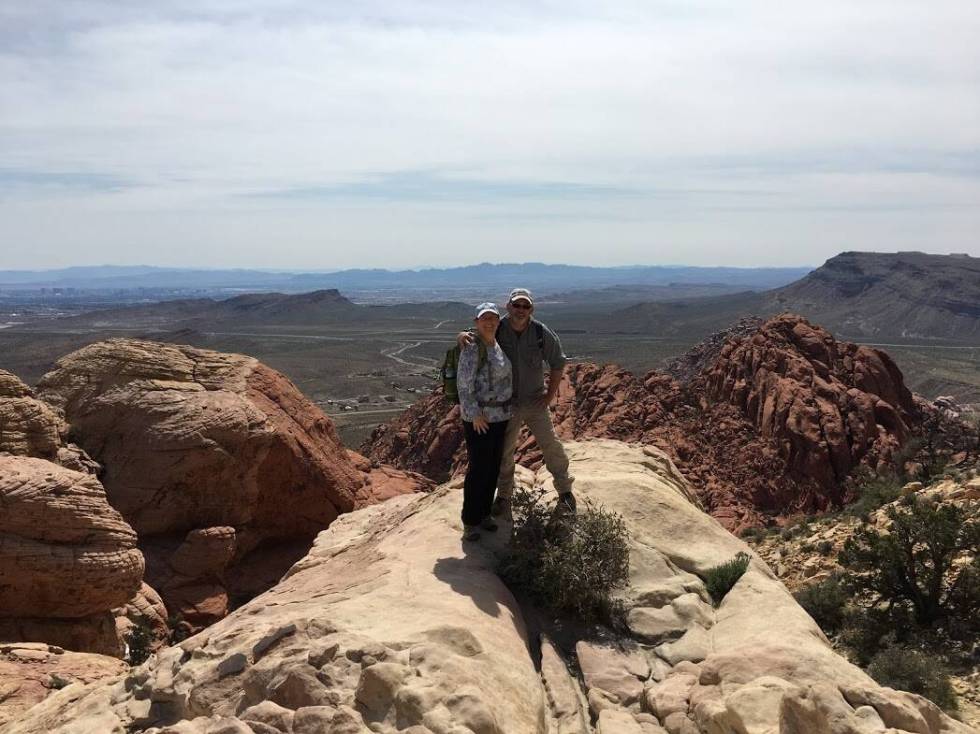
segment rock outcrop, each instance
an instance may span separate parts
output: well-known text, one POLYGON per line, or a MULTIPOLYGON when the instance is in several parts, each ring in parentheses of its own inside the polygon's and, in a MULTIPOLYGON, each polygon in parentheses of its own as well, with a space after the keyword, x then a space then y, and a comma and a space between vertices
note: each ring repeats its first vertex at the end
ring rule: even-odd
POLYGON ((0 453, 40 458, 52 461, 70 469, 93 474, 97 473, 99 466, 77 446, 63 441, 68 427, 58 413, 43 401, 37 398, 32 390, 13 374, 0 369, 0 453))
POLYGON ((102 467, 101 478, 110 502, 136 530, 147 560, 147 583, 161 594, 168 610, 195 631, 225 615, 230 607, 273 584, 308 548, 315 535, 339 515, 391 495, 429 487, 428 479, 402 473, 383 478, 375 470, 360 471, 341 444, 331 421, 281 374, 246 356, 129 339, 116 339, 89 345, 65 357, 39 382, 38 394, 63 414, 72 436, 102 467), (246 578, 236 568, 244 559, 263 568, 266 585, 255 589, 254 578, 236 587, 232 580, 246 578))
MULTIPOLYGON (((710 513, 733 531, 766 522, 766 517, 820 511, 843 501, 848 476, 861 465, 880 470, 896 459, 898 449, 919 427, 922 417, 896 366, 884 352, 834 340, 830 334, 799 316, 785 315, 761 323, 747 319, 725 334, 726 340, 712 339, 679 362, 674 372, 689 379, 684 383, 654 370, 641 378, 614 366, 579 363, 568 366, 552 412, 556 430, 563 439, 606 437, 658 446, 667 452, 696 489, 710 513)), ((421 400, 392 422, 377 428, 362 449, 370 458, 443 479, 460 471, 465 455, 457 412, 436 393, 421 400)), ((524 433, 518 446, 519 459, 534 469, 541 465, 534 440, 524 433)))
POLYGON ((108 503, 104 490, 96 477, 68 469, 42 459, 0 454, 0 640, 41 640, 76 650, 121 654, 111 609, 127 602, 140 587, 145 561, 136 546, 136 533, 108 503))
POLYGON ((749 338, 727 343, 713 366, 701 374, 707 401, 726 401, 738 407, 750 420, 762 436, 774 439, 792 477, 814 479, 825 489, 840 485, 861 462, 877 470, 892 465, 895 453, 907 440, 916 411, 910 391, 905 387, 900 370, 886 353, 869 347, 836 341, 829 333, 799 317, 786 315, 771 319, 749 338))
POLYGON ((128 670, 127 664, 118 659, 102 655, 67 651, 59 647, 42 643, 0 643, 0 729, 16 721, 31 707, 42 700, 53 691, 74 683, 93 683, 103 679, 117 677, 128 670))
MULTIPOLYGON (((631 534, 630 588, 625 597, 630 635, 573 640, 562 648, 548 640, 529 639, 518 604, 493 572, 494 552, 503 539, 473 545, 460 543, 459 492, 450 485, 427 495, 408 495, 343 516, 319 536, 311 552, 275 587, 206 630, 113 681, 66 687, 31 709, 2 734, 143 730, 157 734, 359 732, 430 734, 542 734, 546 732, 620 734, 756 732, 895 732, 964 734, 969 731, 921 697, 883 688, 832 651, 824 636, 758 557, 716 608, 710 603, 702 578, 710 568, 750 549, 695 506, 691 489, 664 452, 605 440, 568 445, 580 496, 621 514, 631 534), (584 683, 569 673, 566 659, 576 658, 584 683), (540 649, 540 673, 527 648, 540 649)), ((524 484, 548 484, 548 475, 519 471, 524 484)))
POLYGON ((0 453, 7 453, 56 460, 61 443, 61 435, 64 428, 63 422, 51 408, 36 398, 31 390, 17 376, 0 369, 0 453))

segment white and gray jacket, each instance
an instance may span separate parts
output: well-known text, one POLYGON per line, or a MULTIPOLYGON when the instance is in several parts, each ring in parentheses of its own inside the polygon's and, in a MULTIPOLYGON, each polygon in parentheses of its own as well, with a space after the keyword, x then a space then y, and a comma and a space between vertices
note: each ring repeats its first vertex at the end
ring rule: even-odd
POLYGON ((461 412, 464 421, 471 422, 478 416, 482 414, 488 422, 494 423, 508 420, 512 415, 511 402, 513 387, 513 371, 510 361, 498 342, 492 347, 487 347, 487 360, 478 370, 479 344, 475 342, 461 349, 457 370, 457 387, 461 412))

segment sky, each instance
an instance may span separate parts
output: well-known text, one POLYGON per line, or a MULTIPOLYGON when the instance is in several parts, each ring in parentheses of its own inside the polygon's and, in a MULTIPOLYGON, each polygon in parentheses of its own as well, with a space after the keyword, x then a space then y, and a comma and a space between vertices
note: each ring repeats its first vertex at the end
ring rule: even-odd
POLYGON ((523 261, 600 265, 659 264, 759 266, 817 265, 842 250, 961 252, 980 256, 980 7, 975 0, 783 0, 642 0, 635 2, 537 2, 261 0, 10 0, 0 3, 0 270, 98 264, 315 269, 358 267, 406 268, 523 261))

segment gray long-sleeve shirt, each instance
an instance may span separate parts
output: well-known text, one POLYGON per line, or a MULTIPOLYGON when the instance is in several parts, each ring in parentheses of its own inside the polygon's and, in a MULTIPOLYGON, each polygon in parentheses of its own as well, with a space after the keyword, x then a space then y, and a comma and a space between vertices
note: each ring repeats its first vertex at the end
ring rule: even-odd
POLYGON ((503 316, 496 337, 498 342, 513 366, 513 398, 516 405, 526 405, 543 396, 546 391, 544 383, 544 363, 546 362, 550 370, 563 369, 567 361, 557 335, 545 325, 532 319, 525 330, 519 334, 511 328, 508 316, 503 316), (535 322, 543 326, 542 333, 543 349, 539 347, 535 322))

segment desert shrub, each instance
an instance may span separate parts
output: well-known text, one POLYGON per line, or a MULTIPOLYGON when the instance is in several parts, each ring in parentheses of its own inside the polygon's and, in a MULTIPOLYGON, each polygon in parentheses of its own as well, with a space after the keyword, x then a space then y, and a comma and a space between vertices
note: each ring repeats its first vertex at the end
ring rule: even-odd
POLYGON ((732 560, 709 569, 704 574, 703 578, 707 589, 716 607, 724 597, 735 585, 748 568, 750 557, 747 553, 739 552, 732 560))
POLYGON ((740 534, 741 538, 748 541, 760 539, 764 537, 766 533, 763 528, 756 526, 752 526, 742 530, 740 534))
POLYGON ((816 548, 813 544, 808 542, 805 542, 800 545, 800 551, 806 553, 810 553, 814 552, 816 548))
POLYGON ((846 508, 846 512, 856 517, 864 518, 869 514, 883 506, 894 501, 899 498, 904 481, 893 475, 864 476, 857 487, 857 499, 846 508))
POLYGON ((127 648, 127 661, 132 665, 138 665, 148 659, 152 651, 153 636, 151 626, 144 616, 135 619, 133 625, 124 637, 127 648))
POLYGON ((872 604, 909 605, 916 623, 922 627, 952 615, 973 620, 980 612, 980 566, 975 558, 980 552, 980 522, 966 516, 965 511, 952 505, 935 505, 920 500, 907 507, 891 507, 886 511, 891 525, 886 533, 871 527, 861 527, 846 541, 838 559, 842 566, 853 572, 851 583, 856 591, 870 595, 872 604), (960 569, 953 563, 965 553, 974 555, 974 562, 960 569))
POLYGON ((843 625, 845 618, 845 611, 850 595, 839 575, 833 575, 823 580, 802 588, 793 595, 800 605, 818 624, 825 633, 832 633, 838 631, 843 625))
POLYGON ((544 608, 555 613, 573 616, 587 623, 599 620, 609 621, 617 606, 611 596, 613 592, 627 585, 629 568, 628 532, 622 517, 586 502, 575 515, 557 517, 542 503, 543 491, 518 490, 513 497, 513 525, 511 543, 500 561, 499 573, 506 582, 524 590, 544 608))
POLYGON ((882 685, 922 695, 946 710, 955 709, 957 704, 956 697, 947 672, 934 655, 928 655, 916 650, 893 645, 880 651, 872 658, 868 667, 868 674, 882 685))
POLYGON ((829 556, 833 550, 834 546, 833 542, 829 540, 822 540, 817 544, 816 549, 819 554, 823 556, 829 556))

